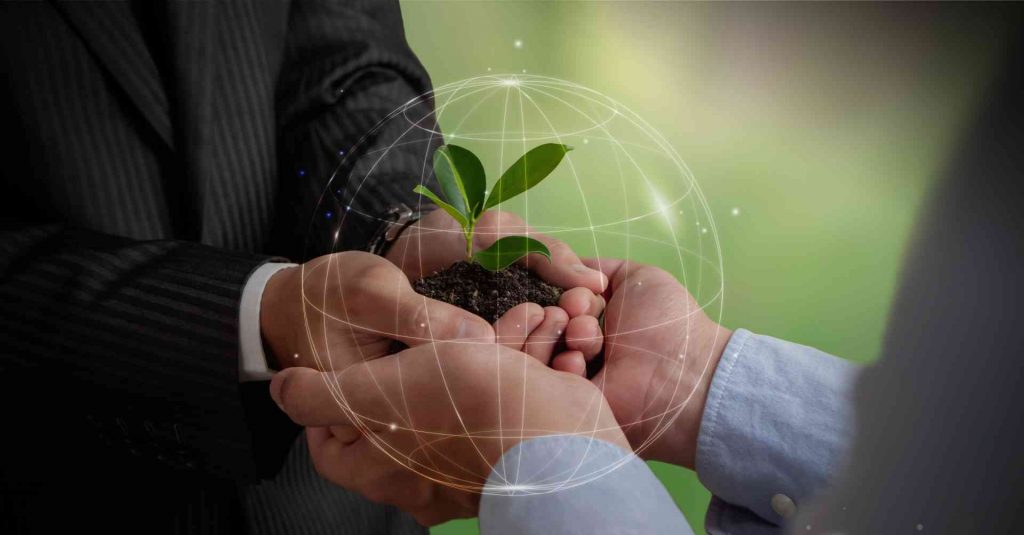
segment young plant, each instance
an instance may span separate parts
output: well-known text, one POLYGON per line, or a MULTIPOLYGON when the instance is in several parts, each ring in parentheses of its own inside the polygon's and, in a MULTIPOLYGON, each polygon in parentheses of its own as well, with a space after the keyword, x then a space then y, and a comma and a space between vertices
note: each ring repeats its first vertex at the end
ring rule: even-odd
POLYGON ((450 144, 438 147, 433 156, 434 173, 441 188, 444 199, 422 185, 415 186, 414 191, 428 198, 454 218, 462 228, 466 243, 467 261, 475 262, 491 271, 501 270, 525 256, 532 253, 542 254, 550 259, 550 252, 544 244, 526 236, 508 236, 498 240, 488 248, 480 251, 473 252, 473 238, 475 225, 485 211, 528 190, 539 183, 553 171, 572 147, 560 144, 544 144, 531 149, 508 168, 497 181, 488 195, 486 191, 486 175, 480 160, 469 150, 459 146, 450 144))

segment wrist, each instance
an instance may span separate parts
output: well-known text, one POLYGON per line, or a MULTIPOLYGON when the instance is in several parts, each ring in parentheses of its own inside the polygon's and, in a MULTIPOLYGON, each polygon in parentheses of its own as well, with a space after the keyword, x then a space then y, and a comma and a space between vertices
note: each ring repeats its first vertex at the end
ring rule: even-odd
POLYGON ((278 370, 294 366, 304 366, 311 367, 312 358, 305 349, 308 345, 300 329, 295 328, 295 323, 303 318, 302 287, 302 269, 300 265, 279 270, 267 282, 260 302, 260 331, 269 359, 278 370))
MULTIPOLYGON (((645 452, 644 458, 668 463, 693 469, 695 465, 698 438, 705 408, 715 372, 730 338, 733 332, 708 320, 707 325, 699 327, 697 332, 690 332, 690 339, 701 340, 700 344, 687 352, 687 356, 682 363, 673 362, 671 366, 666 366, 656 384, 651 385, 655 392, 667 392, 665 401, 653 403, 653 408, 661 407, 662 412, 676 406, 678 415, 665 431, 645 452), (677 390, 673 386, 677 384, 691 386, 677 390), (695 365, 687 364, 687 361, 700 363, 695 365)), ((652 432, 659 421, 658 417, 649 417, 644 429, 652 432)))

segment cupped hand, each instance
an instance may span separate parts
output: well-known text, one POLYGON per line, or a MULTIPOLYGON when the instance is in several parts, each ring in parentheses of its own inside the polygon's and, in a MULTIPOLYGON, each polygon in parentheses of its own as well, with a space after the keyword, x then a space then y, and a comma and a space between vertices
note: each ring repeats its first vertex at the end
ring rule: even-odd
POLYGON ((299 366, 340 370, 355 363, 387 355, 395 341, 414 346, 439 340, 494 341, 494 328, 483 319, 458 307, 428 298, 415 292, 404 273, 385 259, 368 253, 352 251, 321 256, 300 266, 279 271, 268 281, 262 297, 260 313, 261 334, 280 368, 299 366))
POLYGON ((294 421, 306 427, 311 456, 319 473, 330 481, 360 493, 373 501, 392 504, 410 513, 423 525, 433 525, 452 518, 476 516, 480 491, 503 453, 519 442, 531 437, 554 434, 584 434, 628 448, 627 442, 599 390, 584 378, 550 369, 536 359, 504 345, 457 342, 440 342, 408 349, 398 354, 352 366, 343 372, 320 372, 308 369, 292 369, 275 375, 271 385, 272 396, 294 421), (343 399, 344 410, 334 400, 343 399))
MULTIPOLYGON (((612 259, 586 259, 587 264, 605 273, 610 279, 604 325, 604 366, 592 380, 603 392, 634 449, 644 457, 693 468, 695 459, 697 437, 711 380, 731 333, 711 320, 683 286, 670 274, 659 268, 612 259)), ((553 364, 554 368, 569 370, 568 358, 559 356, 553 364)), ((582 343, 597 344, 585 339, 582 343)))
MULTIPOLYGON (((484 250, 502 237, 527 234, 545 244, 551 252, 550 261, 542 255, 532 254, 519 261, 546 281, 561 288, 585 288, 593 294, 600 294, 607 287, 607 278, 604 274, 585 265, 569 246, 559 240, 534 232, 514 213, 492 210, 484 213, 477 222, 474 234, 474 250, 484 250)), ((466 259, 466 242, 460 226, 454 219, 442 210, 434 210, 404 231, 385 256, 397 265, 414 281, 466 259)))
MULTIPOLYGON (((546 244, 551 253, 551 260, 535 253, 519 261, 546 281, 565 289, 558 304, 569 321, 564 321, 563 314, 552 307, 547 307, 544 327, 527 345, 525 351, 539 358, 544 352, 565 340, 567 348, 553 359, 549 356, 541 361, 559 363, 560 369, 581 375, 585 372, 585 362, 600 353, 603 336, 597 319, 604 310, 605 302, 602 296, 608 285, 608 277, 599 270, 585 264, 568 245, 561 241, 539 233, 535 233, 514 213, 492 210, 483 214, 477 223, 474 235, 474 250, 485 249, 503 236, 528 234, 546 244), (554 330, 546 328, 558 325, 554 330)), ((458 223, 442 210, 435 210, 404 231, 385 256, 402 269, 411 280, 417 280, 465 259, 465 239, 458 223)))

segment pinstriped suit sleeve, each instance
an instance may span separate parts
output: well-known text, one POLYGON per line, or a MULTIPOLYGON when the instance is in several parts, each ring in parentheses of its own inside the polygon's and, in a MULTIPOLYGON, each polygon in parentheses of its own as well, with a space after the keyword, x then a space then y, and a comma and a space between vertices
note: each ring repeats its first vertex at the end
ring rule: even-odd
MULTIPOLYGON (((392 111, 432 88, 429 76, 406 42, 398 0, 358 0, 343 2, 328 0, 295 0, 290 9, 285 52, 276 95, 281 141, 280 159, 283 176, 306 181, 297 191, 298 198, 285 203, 287 211, 283 216, 294 220, 277 226, 286 231, 306 232, 313 212, 328 181, 339 165, 342 153, 346 153, 392 111)), ((357 194, 346 199, 335 199, 335 214, 350 204, 354 213, 370 215, 362 218, 347 217, 340 247, 333 247, 333 230, 286 237, 279 242, 302 246, 310 235, 323 237, 321 244, 310 243, 306 250, 286 253, 293 259, 307 258, 336 249, 362 249, 379 223, 373 217, 399 202, 414 206, 417 198, 411 193, 423 172, 423 149, 411 150, 398 147, 379 165, 385 168, 376 174, 380 179, 361 186, 357 194)), ((423 102, 424 114, 431 114, 432 102, 423 102)))
POLYGON ((259 463, 238 382, 238 301, 249 273, 265 261, 262 257, 230 252, 193 243, 172 241, 134 241, 86 231, 73 231, 54 225, 0 230, 0 372, 5 378, 4 400, 7 407, 33 401, 33 422, 59 428, 62 423, 82 422, 85 429, 91 428, 136 454, 153 457, 184 470, 208 472, 241 479, 254 478, 259 463))

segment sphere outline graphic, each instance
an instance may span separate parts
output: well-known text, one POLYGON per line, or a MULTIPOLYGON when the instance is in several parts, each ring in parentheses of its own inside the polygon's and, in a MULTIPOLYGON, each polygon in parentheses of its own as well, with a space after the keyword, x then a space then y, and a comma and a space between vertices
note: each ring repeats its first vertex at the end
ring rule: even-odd
MULTIPOLYGON (((716 323, 721 323, 724 289, 724 272, 718 233, 711 210, 690 169, 666 139, 644 119, 611 97, 579 84, 542 75, 511 74, 488 74, 446 84, 409 100, 380 121, 356 144, 339 152, 340 162, 318 201, 307 238, 307 249, 325 234, 322 214, 332 211, 329 252, 339 250, 344 227, 356 218, 376 225, 385 221, 378 212, 361 208, 358 195, 372 182, 398 150, 416 145, 466 141, 500 144, 503 160, 505 143, 537 144, 543 142, 566 143, 581 136, 588 147, 607 142, 636 168, 655 201, 650 209, 633 215, 626 207, 626 217, 607 221, 594 221, 571 153, 565 158, 585 208, 587 227, 550 225, 530 227, 554 237, 589 231, 595 256, 601 257, 599 235, 624 238, 628 249, 631 239, 674 251, 682 271, 681 281, 688 289, 686 258, 695 259, 698 268, 696 288, 708 284, 711 290, 694 295, 697 307, 684 315, 636 329, 641 331, 689 320, 689 316, 717 309, 716 323), (511 92, 517 92, 520 113, 524 113, 523 102, 531 103, 546 120, 547 130, 527 130, 525 115, 518 131, 509 129, 503 114, 501 130, 460 130, 478 108, 504 89, 506 113, 511 92), (647 152, 670 161, 683 184, 682 192, 665 202, 630 151, 647 152), (588 124, 582 128, 558 129, 535 99, 542 96, 583 117, 588 124), (629 224, 649 221, 663 217, 671 238, 629 234, 629 224), (669 220, 688 211, 696 218, 695 247, 683 244, 674 229, 691 224, 669 220), (447 134, 441 128, 446 112, 458 103, 476 98, 475 104, 447 134), (625 124, 646 136, 651 145, 620 138, 610 130, 616 124, 625 124), (382 133, 404 129, 400 135, 382 148, 382 133), (592 117, 582 110, 582 103, 597 107, 601 115, 592 117), (407 138, 411 131, 428 140, 407 138), (621 226, 628 228, 624 234, 613 229, 621 226)), ((366 329, 328 311, 326 293, 318 303, 306 292, 307 280, 316 283, 332 271, 329 263, 321 274, 303 268, 303 311, 308 341, 318 368, 338 373, 323 375, 326 387, 342 413, 361 430, 362 436, 395 462, 436 483, 471 492, 516 495, 540 494, 575 487, 613 472, 632 459, 627 454, 606 466, 584 468, 589 447, 572 470, 537 481, 520 481, 520 474, 506 474, 493 467, 501 485, 484 486, 488 475, 447 473, 414 458, 418 454, 440 454, 434 445, 445 440, 468 440, 482 457, 477 441, 523 439, 549 434, 544 429, 465 429, 459 434, 412 427, 407 421, 377 421, 351 409, 338 379, 345 370, 334 370, 329 344, 318 343, 330 322, 366 329), (369 426, 385 427, 394 433, 414 433, 419 447, 410 452, 398 451, 369 426), (312 325, 307 308, 324 317, 322 333, 312 325)), ((670 407, 639 422, 618 422, 621 426, 654 424, 645 442, 634 448, 636 456, 664 434, 691 400, 694 390, 677 397, 687 359, 683 351, 670 407)), ((434 356, 453 410, 462 422, 458 407, 445 378, 441 358, 435 347, 434 356)), ((424 149, 419 183, 427 183, 432 173, 428 151, 424 149)), ((601 429, 589 428, 569 434, 593 439, 601 429)), ((388 399, 394 413, 409 417, 408 405, 404 413, 388 399)), ((590 404, 602 402, 599 392, 590 404)), ((620 164, 618 177, 625 183, 620 164)), ((428 324, 426 341, 432 341, 428 324)), ((385 337, 394 332, 377 331, 385 337)))

